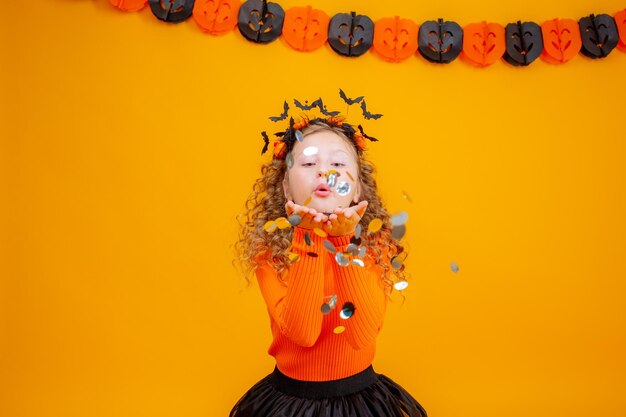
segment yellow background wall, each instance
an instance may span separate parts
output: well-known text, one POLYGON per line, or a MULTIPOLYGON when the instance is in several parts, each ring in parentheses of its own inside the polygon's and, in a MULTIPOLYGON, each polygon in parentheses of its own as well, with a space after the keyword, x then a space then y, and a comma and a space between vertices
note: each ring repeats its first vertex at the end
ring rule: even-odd
MULTIPOLYGON (((625 254, 626 250, 625 141, 626 53, 616 50, 606 59, 594 61, 580 56, 561 67, 538 61, 527 68, 515 68, 501 61, 483 70, 458 60, 447 66, 434 65, 417 56, 399 64, 387 63, 371 52, 357 59, 342 58, 327 46, 310 54, 292 51, 282 39, 267 45, 250 44, 236 30, 219 38, 202 33, 192 20, 176 26, 160 22, 146 9, 137 13, 122 13, 103 0, 21 1, 5 13, 1 40, 1 150, 0 411, 1 417, 170 416, 225 416, 241 394, 273 368, 273 359, 265 353, 270 341, 269 320, 256 284, 248 288, 231 265, 236 221, 262 162, 260 130, 277 130, 266 117, 280 112, 283 99, 324 97, 332 108, 340 86, 351 96, 365 95, 371 110, 386 115, 365 130, 382 140, 369 148, 377 168, 381 194, 390 211, 409 211, 407 241, 412 250, 407 265, 413 277, 404 302, 390 305, 374 368, 399 382, 424 406, 431 417, 626 416, 625 254), (452 273, 449 263, 456 262, 461 270, 452 273)), ((330 1, 313 2, 330 15, 355 10, 376 19, 396 15, 420 22, 441 17, 464 24, 484 20, 505 24, 519 19, 535 21, 615 12, 626 7, 625 1, 428 2, 330 1)), ((308 4, 300 0, 279 0, 283 8, 308 4)))

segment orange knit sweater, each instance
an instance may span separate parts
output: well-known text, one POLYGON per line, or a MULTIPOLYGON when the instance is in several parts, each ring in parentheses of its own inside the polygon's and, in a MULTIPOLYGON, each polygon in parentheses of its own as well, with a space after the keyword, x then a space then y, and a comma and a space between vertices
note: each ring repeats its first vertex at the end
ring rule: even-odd
MULTIPOLYGON (((367 368, 373 362, 376 338, 382 326, 387 303, 385 284, 381 279, 382 269, 367 255, 364 268, 356 265, 340 266, 334 259, 334 255, 324 248, 323 243, 325 239, 309 231, 312 245, 307 245, 304 238, 305 230, 295 226, 292 251, 301 257, 289 269, 284 279, 288 284, 281 282, 273 268, 264 262, 256 271, 257 279, 269 313, 273 339, 267 353, 275 357, 278 369, 291 378, 310 381, 328 381, 353 375, 367 368), (333 310, 327 315, 322 314, 321 307, 335 293, 338 299, 333 310), (343 320, 339 314, 345 302, 350 302, 355 306, 353 316, 343 320), (345 326, 345 331, 338 334, 332 331, 339 326, 345 326), (308 256, 306 252, 315 252, 319 257, 308 256)), ((353 234, 337 237, 327 237, 335 246, 338 251, 345 251, 353 234)))

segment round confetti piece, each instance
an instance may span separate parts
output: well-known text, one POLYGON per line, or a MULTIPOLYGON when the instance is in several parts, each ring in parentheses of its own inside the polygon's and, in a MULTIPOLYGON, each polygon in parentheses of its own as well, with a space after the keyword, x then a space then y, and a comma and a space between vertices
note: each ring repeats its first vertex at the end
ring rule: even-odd
POLYGON ((355 308, 354 304, 350 302, 346 302, 343 306, 340 312, 340 317, 345 320, 349 319, 354 313, 355 309, 355 308))
POLYGON ((280 217, 275 220, 275 222, 279 229, 285 229, 291 227, 291 225, 287 218, 283 217, 280 217))
POLYGON ((360 259, 354 259, 350 262, 353 264, 358 266, 363 267, 365 266, 364 262, 360 259))
POLYGON ((337 175, 335 174, 329 174, 327 178, 327 184, 330 188, 334 188, 336 184, 337 175))
POLYGON ((333 331, 336 334, 340 334, 344 332, 345 331, 345 327, 343 326, 338 326, 334 328, 333 331))
POLYGON ((346 251, 346 252, 350 253, 352 256, 356 256, 358 253, 359 248, 358 247, 356 244, 352 243, 351 243, 347 246, 346 251))
POLYGON ((309 206, 308 205, 311 201, 312 200, 312 196, 310 196, 304 201, 303 205, 305 206, 309 206))
POLYGON ((287 168, 290 169, 292 168, 294 164, 294 160, 293 156, 291 152, 289 152, 286 157, 286 160, 287 168))
POLYGON ((276 221, 270 220, 264 224, 264 227, 265 231, 270 232, 270 233, 275 231, 277 227, 276 221))
POLYGON ((404 225, 408 220, 408 213, 404 211, 401 212, 391 216, 391 223, 393 226, 397 226, 404 225))
POLYGON ((298 142, 302 142, 304 139, 303 133, 299 130, 296 130, 295 133, 295 137, 298 142))
POLYGON ((315 234, 317 234, 319 236, 324 238, 327 237, 327 233, 322 229, 318 228, 314 228, 313 230, 315 234))
POLYGON ((402 263, 395 260, 392 260, 391 262, 392 268, 396 269, 400 269, 402 267, 402 263))
POLYGON ((401 225, 397 226, 393 226, 391 234, 394 239, 399 240, 405 235, 406 231, 406 226, 404 225, 401 225))
POLYGON ((348 266, 350 261, 340 252, 337 252, 335 256, 335 259, 337 263, 341 266, 348 266))
POLYGON ((318 257, 318 254, 314 252, 309 252, 311 251, 307 252, 307 255, 313 257, 318 257))
POLYGON ((323 245, 329 252, 334 253, 336 253, 336 249, 332 242, 328 241, 330 240, 325 240, 323 241, 323 245))
POLYGON ((341 196, 345 196, 349 194, 351 188, 349 183, 344 181, 342 181, 337 185, 336 190, 338 195, 341 196))
POLYGON ((329 314, 331 312, 332 308, 328 303, 323 303, 321 307, 321 312, 325 315, 329 314))
POLYGON ((360 239, 360 236, 362 231, 362 227, 360 223, 356 225, 355 232, 354 238, 355 237, 356 239, 360 239))
POLYGON ((455 273, 459 271, 459 269, 458 265, 454 262, 451 263, 451 268, 454 273, 455 271, 455 273))
POLYGON ((299 259, 299 255, 295 253, 292 252, 288 254, 288 257, 289 259, 292 263, 297 261, 299 259))
POLYGON ((301 220, 301 216, 297 214, 292 214, 288 219, 289 223, 293 226, 296 226, 300 224, 301 220))
POLYGON ((307 156, 311 156, 317 154, 318 152, 318 148, 314 146, 309 146, 303 150, 303 155, 307 156))
POLYGON ((403 195, 403 199, 404 198, 410 203, 412 203, 412 201, 408 194, 404 191, 402 191, 403 195))
POLYGON ((368 233, 374 233, 378 232, 381 228, 383 224, 382 220, 378 218, 374 218, 376 219, 371 220, 369 224, 367 229, 368 233))
MULTIPOLYGON (((331 296, 330 295, 330 299, 328 303, 331 308, 331 309, 335 307, 337 300, 337 295, 335 294, 331 296)), ((329 297, 324 297, 327 298, 329 297)))
POLYGON ((306 244, 310 246, 311 244, 312 246, 312 244, 311 238, 308 232, 305 232, 304 237, 306 244))
POLYGON ((408 282, 406 281, 400 281, 394 284, 394 288, 399 291, 401 291, 407 288, 408 286, 408 282))
POLYGON ((366 251, 366 246, 363 246, 359 248, 359 250, 358 257, 361 258, 365 257, 366 251))

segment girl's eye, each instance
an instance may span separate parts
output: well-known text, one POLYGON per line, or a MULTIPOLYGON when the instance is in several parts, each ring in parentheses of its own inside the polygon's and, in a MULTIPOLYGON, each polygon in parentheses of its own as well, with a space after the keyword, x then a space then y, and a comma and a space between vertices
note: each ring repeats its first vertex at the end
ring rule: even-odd
POLYGON ((346 165, 343 163, 334 163, 332 165, 334 166, 338 166, 341 167, 346 165))
POLYGON ((315 165, 315 163, 309 162, 308 163, 304 163, 303 166, 310 166, 315 165))

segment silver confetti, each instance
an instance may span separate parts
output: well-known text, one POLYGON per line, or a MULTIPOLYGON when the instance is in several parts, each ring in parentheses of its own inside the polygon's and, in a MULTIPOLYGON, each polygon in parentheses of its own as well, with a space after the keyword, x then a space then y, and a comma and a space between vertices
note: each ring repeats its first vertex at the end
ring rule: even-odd
POLYGON ((323 243, 323 245, 329 252, 334 253, 336 252, 336 249, 332 242, 331 242, 328 240, 324 240, 323 243))
POLYGON ((291 152, 289 152, 286 157, 286 160, 287 168, 290 169, 292 168, 294 164, 294 160, 293 156, 291 152))
POLYGON ((454 273, 455 271, 455 273, 459 271, 459 269, 458 265, 454 262, 451 263, 451 268, 454 273))
POLYGON ((340 312, 340 317, 345 320, 349 319, 354 314, 355 308, 354 304, 350 302, 346 302, 343 306, 340 312))
POLYGON ((391 216, 391 222, 393 226, 397 226, 404 225, 408 220, 408 213, 404 211, 401 212, 391 216))
POLYGON ((318 153, 318 148, 314 146, 309 146, 303 150, 303 155, 308 156, 314 155, 318 153))
POLYGON ((341 252, 337 252, 335 258, 337 263, 341 266, 348 266, 350 262, 341 252))
POLYGON ((361 258, 365 257, 367 248, 365 247, 367 246, 363 246, 359 248, 358 257, 361 258))
POLYGON ((288 219, 289 223, 293 226, 297 226, 301 221, 301 216, 297 214, 292 214, 288 219))
POLYGON ((365 265, 364 262, 360 259, 353 259, 351 262, 351 264, 356 265, 362 267, 366 266, 365 265))
POLYGON ((400 281, 394 284, 394 288, 399 291, 401 291, 407 288, 408 286, 408 282, 406 281, 400 281))
POLYGON ((349 183, 344 181, 341 181, 337 186, 336 190, 338 195, 343 196, 345 196, 349 194, 351 188, 349 183))
POLYGON ((329 314, 331 312, 332 308, 328 303, 323 303, 321 307, 321 312, 325 315, 329 314))
POLYGON ((327 184, 330 188, 334 188, 336 184, 337 176, 337 174, 329 174, 327 178, 327 184))
POLYGON ((361 234, 362 228, 361 223, 357 224, 355 231, 355 238, 359 239, 361 234))
POLYGON ((351 243, 347 246, 346 251, 349 252, 352 256, 356 256, 358 253, 359 249, 357 245, 353 243, 351 243))
POLYGON ((394 239, 399 240, 405 235, 406 231, 406 226, 404 225, 393 226, 391 234, 394 239))
POLYGON ((337 300, 337 295, 335 294, 331 296, 330 297, 330 301, 327 303, 332 307, 330 308, 334 308, 336 304, 337 300))
POLYGON ((298 142, 302 142, 304 139, 304 137, 301 131, 300 130, 296 130, 295 133, 295 137, 298 142))

